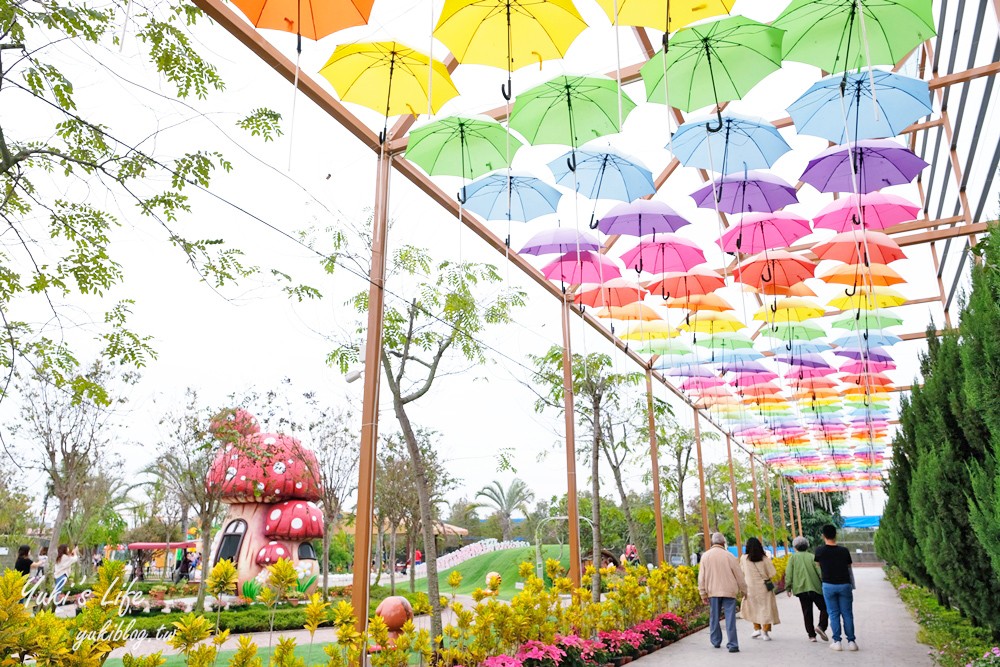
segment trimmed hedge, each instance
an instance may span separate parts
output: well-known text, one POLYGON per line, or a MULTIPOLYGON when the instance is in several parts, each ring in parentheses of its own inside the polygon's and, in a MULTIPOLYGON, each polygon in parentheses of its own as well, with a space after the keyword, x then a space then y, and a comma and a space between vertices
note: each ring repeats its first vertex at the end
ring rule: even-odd
POLYGON ((990 631, 974 625, 957 611, 941 605, 930 591, 907 580, 896 567, 887 567, 887 577, 896 589, 900 597, 911 611, 919 624, 918 640, 934 649, 932 655, 937 663, 945 667, 964 667, 990 650, 994 645, 990 631))

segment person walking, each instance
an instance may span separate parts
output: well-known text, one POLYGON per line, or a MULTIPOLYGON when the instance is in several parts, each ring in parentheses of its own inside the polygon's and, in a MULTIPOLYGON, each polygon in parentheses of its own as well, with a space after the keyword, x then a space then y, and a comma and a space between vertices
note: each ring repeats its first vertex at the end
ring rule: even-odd
POLYGON ((771 641, 770 633, 772 626, 780 623, 774 591, 773 579, 776 575, 776 569, 764 550, 759 538, 751 537, 746 541, 745 552, 740 561, 742 572, 746 581, 747 596, 742 605, 740 613, 741 617, 753 623, 754 631, 751 638, 771 641))
POLYGON ((714 648, 721 648, 722 634, 720 623, 720 614, 724 612, 726 619, 727 648, 730 653, 739 652, 736 622, 736 597, 747 592, 747 585, 736 558, 726 550, 726 538, 720 533, 714 533, 711 537, 711 548, 701 557, 698 579, 699 591, 702 601, 710 606, 710 642, 714 648))
POLYGON ((803 536, 798 536, 793 539, 794 552, 789 556, 785 573, 785 584, 788 597, 795 595, 800 601, 806 632, 811 642, 817 642, 817 635, 825 642, 829 640, 825 632, 828 626, 828 613, 822 591, 819 569, 812 554, 808 552, 809 540, 803 536), (814 605, 820 610, 819 625, 814 628, 814 619, 813 608, 814 605))
POLYGON ((67 582, 72 567, 79 559, 79 554, 78 547, 74 547, 71 553, 67 544, 59 544, 57 551, 57 555, 53 569, 53 573, 55 584, 54 593, 59 595, 67 582))
POLYGON ((818 547, 815 553, 815 561, 820 565, 823 594, 828 612, 832 637, 830 647, 834 651, 842 651, 842 627, 847 640, 847 650, 857 652, 853 611, 853 596, 854 582, 850 551, 845 547, 837 545, 835 526, 827 524, 821 529, 825 544, 818 547))

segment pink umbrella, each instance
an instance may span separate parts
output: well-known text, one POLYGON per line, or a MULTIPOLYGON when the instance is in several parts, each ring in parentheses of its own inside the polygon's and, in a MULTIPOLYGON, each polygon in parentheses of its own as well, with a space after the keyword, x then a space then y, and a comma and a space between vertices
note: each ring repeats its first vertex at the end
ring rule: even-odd
POLYGON ((576 252, 571 250, 541 269, 546 278, 572 284, 589 283, 600 283, 608 279, 621 277, 620 270, 611 260, 598 253, 590 251, 576 252))
POLYGON ((792 213, 779 211, 772 213, 754 213, 746 215, 717 241, 724 251, 731 253, 742 252, 752 254, 758 253, 766 249, 784 248, 812 232, 808 220, 792 213))
POLYGON ((895 362, 884 362, 868 361, 864 362, 859 360, 850 362, 843 365, 839 368, 840 372, 845 373, 857 374, 871 372, 879 373, 888 370, 892 370, 896 368, 895 362))
POLYGON ((687 271, 697 265, 706 262, 704 253, 695 242, 674 234, 664 233, 641 241, 636 247, 625 252, 621 257, 628 268, 634 268, 637 272, 662 273, 676 271, 687 271))
POLYGON ((816 228, 831 229, 838 232, 844 232, 860 228, 878 230, 915 219, 920 207, 899 196, 875 192, 858 196, 853 194, 834 201, 819 211, 814 220, 816 228), (859 204, 861 215, 859 219, 859 204))

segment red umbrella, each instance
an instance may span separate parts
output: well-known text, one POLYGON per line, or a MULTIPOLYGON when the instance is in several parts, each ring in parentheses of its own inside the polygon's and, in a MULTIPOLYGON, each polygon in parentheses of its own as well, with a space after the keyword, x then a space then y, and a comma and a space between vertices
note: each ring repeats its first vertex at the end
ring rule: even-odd
POLYGON ((708 294, 725 286, 725 279, 713 270, 702 266, 696 266, 687 271, 677 271, 664 273, 659 278, 649 282, 646 286, 650 293, 657 294, 664 298, 700 295, 708 294))
POLYGON ((598 287, 580 292, 573 298, 576 303, 598 308, 627 305, 644 299, 649 292, 637 283, 633 283, 623 278, 613 278, 598 287))
POLYGON ((888 236, 881 232, 864 230, 840 233, 828 240, 813 247, 813 251, 820 259, 841 261, 850 264, 886 264, 906 258, 899 245, 888 236))
POLYGON ((590 251, 576 252, 571 250, 541 269, 546 278, 572 284, 589 283, 603 283, 604 280, 621 277, 620 270, 612 261, 600 254, 590 251))
POLYGON ((704 253, 695 242, 671 233, 664 233, 641 241, 636 247, 625 252, 622 256, 627 268, 633 268, 638 272, 661 273, 672 271, 686 271, 706 261, 704 253))
POLYGON ((768 285, 774 285, 787 288, 797 284, 814 275, 815 265, 810 261, 786 251, 777 250, 759 254, 736 269, 733 273, 735 280, 759 289, 768 285))

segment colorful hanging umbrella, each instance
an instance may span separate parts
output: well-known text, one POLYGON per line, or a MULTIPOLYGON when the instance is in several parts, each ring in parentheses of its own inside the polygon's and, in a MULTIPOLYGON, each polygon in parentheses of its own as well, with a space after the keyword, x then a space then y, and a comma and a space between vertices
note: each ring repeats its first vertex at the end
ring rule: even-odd
POLYGON ((738 333, 719 333, 699 339, 696 344, 703 347, 715 349, 727 349, 732 350, 753 348, 755 342, 744 334, 738 333))
POLYGON ((794 0, 772 23, 774 27, 785 31, 783 46, 783 59, 814 65, 827 72, 840 72, 875 65, 894 65, 920 43, 935 35, 931 0, 798 0, 794 0))
POLYGON ((663 319, 656 311, 640 302, 635 302, 624 305, 618 306, 607 306, 599 310, 596 314, 598 318, 604 318, 627 321, 644 321, 642 322, 654 321, 663 319))
POLYGON ((747 327, 733 315, 727 312, 713 312, 712 311, 697 314, 678 326, 679 329, 696 333, 716 334, 722 332, 735 332, 747 327))
POLYGON ((892 140, 853 141, 850 146, 845 145, 835 146, 824 151, 810 161, 800 179, 822 192, 840 192, 866 194, 888 186, 910 183, 929 164, 907 148, 892 140))
POLYGON ((570 284, 591 283, 601 283, 605 280, 613 278, 621 277, 620 270, 617 265, 599 253, 588 251, 572 251, 566 253, 556 260, 542 268, 542 273, 546 278, 570 284))
POLYGON ((887 264, 907 258, 905 254, 896 242, 884 233, 875 231, 861 231, 859 232, 844 232, 836 235, 825 241, 814 246, 813 251, 819 259, 840 261, 850 264, 887 264))
POLYGON ((725 281, 723 277, 711 269, 701 266, 695 266, 686 271, 666 272, 646 285, 651 294, 658 294, 665 300, 672 297, 681 297, 698 295, 710 293, 725 286, 725 281))
POLYGON ((813 276, 815 269, 815 264, 804 258, 785 251, 776 250, 763 253, 755 256, 734 270, 733 275, 735 280, 755 287, 767 284, 773 284, 787 287, 801 282, 813 276))
POLYGON ((886 370, 894 370, 897 364, 890 362, 854 361, 841 365, 839 370, 844 373, 859 373, 882 372, 886 370))
POLYGON ((599 308, 614 306, 622 306, 643 300, 649 292, 636 283, 632 283, 623 278, 615 278, 606 281, 602 284, 592 289, 582 291, 575 295, 574 299, 576 303, 599 308))
POLYGON ((880 286, 889 286, 906 282, 905 279, 887 265, 873 263, 866 267, 860 264, 835 266, 815 276, 828 283, 853 286, 865 284, 880 286))
POLYGON ((565 145, 575 148, 592 139, 620 132, 618 107, 620 93, 622 108, 622 120, 635 108, 635 104, 618 86, 614 80, 604 77, 560 76, 518 95, 514 103, 509 122, 510 127, 517 131, 533 145, 542 144, 554 144, 565 145))
POLYGON ((833 321, 831 327, 853 331, 857 329, 880 329, 903 324, 903 319, 895 315, 892 311, 879 309, 863 310, 833 321))
POLYGON ((819 325, 815 323, 806 321, 807 322, 781 322, 775 323, 772 327, 766 328, 761 331, 761 335, 770 338, 774 338, 789 341, 801 340, 810 341, 826 337, 826 331, 819 325))
POLYGON ((464 207, 487 220, 514 220, 526 222, 541 216, 556 213, 559 200, 562 196, 562 192, 538 178, 527 175, 509 175, 505 172, 489 174, 475 181, 463 188, 465 195, 464 207))
MULTIPOLYGON (((691 349, 677 339, 672 339, 658 338, 656 339, 648 339, 642 342, 636 347, 637 351, 647 354, 659 354, 661 359, 675 357, 678 359, 690 355, 691 349)), ((694 361, 693 357, 687 359, 688 363, 694 361)))
POLYGON ((862 195, 850 194, 827 205, 814 218, 815 228, 831 229, 838 232, 843 232, 858 228, 876 230, 880 230, 904 222, 915 220, 920 208, 900 196, 876 192, 862 195))
POLYGON ((808 354, 816 354, 828 351, 832 349, 829 344, 822 342, 818 342, 798 340, 789 340, 785 346, 779 346, 769 350, 774 354, 783 354, 787 351, 797 355, 808 354))
POLYGON ((459 63, 486 65, 506 69, 508 76, 507 86, 502 91, 507 100, 512 100, 511 72, 518 68, 548 60, 562 58, 578 35, 587 27, 571 0, 548 0, 541 2, 534 0, 446 0, 433 35, 446 45, 459 63))
POLYGON ((758 253, 764 250, 782 248, 789 246, 796 241, 812 233, 808 220, 792 213, 779 211, 772 213, 747 214, 736 224, 726 231, 720 239, 716 241, 724 251, 731 253, 758 253))
POLYGON ((516 152, 523 144, 515 137, 509 137, 510 154, 508 159, 508 133, 506 128, 491 118, 474 118, 454 116, 434 121, 411 131, 404 157, 418 165, 430 175, 449 175, 472 179, 489 172, 507 167, 516 152))
POLYGON ((770 168, 779 157, 791 149, 774 125, 763 118, 743 116, 727 111, 722 117, 722 129, 717 132, 708 132, 706 126, 712 118, 690 119, 678 127, 669 145, 674 155, 684 166, 710 170, 724 174, 744 169, 753 170, 770 168))
POLYGON ((932 113, 928 83, 923 80, 904 76, 881 70, 844 73, 826 77, 813 85, 787 109, 798 133, 824 138, 838 145, 859 140, 885 138, 897 136, 909 125, 932 113))
POLYGON ((550 254, 562 254, 572 251, 596 251, 601 249, 601 245, 598 240, 591 235, 568 227, 559 227, 538 232, 527 241, 520 251, 523 254, 539 255, 550 254))
POLYGON ((319 72, 335 89, 341 100, 356 103, 381 113, 386 117, 407 114, 417 115, 427 109, 429 95, 432 111, 437 112, 446 101, 459 94, 445 65, 405 45, 393 42, 351 43, 338 46, 319 72), (429 78, 433 80, 428 91, 429 78))
POLYGON ((880 348, 872 347, 866 351, 853 349, 838 349, 834 351, 834 355, 842 356, 856 360, 866 359, 870 361, 881 362, 893 362, 893 357, 880 348))
POLYGON ((795 188, 779 177, 768 172, 756 171, 749 171, 726 175, 691 194, 697 205, 702 208, 714 209, 717 203, 719 210, 726 213, 773 212, 798 201, 795 188))
POLYGON ((743 285, 743 289, 746 291, 759 294, 765 294, 771 296, 789 296, 816 297, 817 295, 807 284, 802 282, 788 286, 776 285, 772 283, 767 283, 757 286, 743 285))
POLYGON ((831 344, 843 349, 866 349, 873 346, 880 347, 888 347, 899 343, 903 339, 893 334, 874 330, 872 331, 866 331, 861 335, 853 334, 845 335, 831 341, 831 344))
POLYGON ((756 312, 753 319, 758 321, 781 322, 800 322, 822 316, 825 310, 819 305, 805 299, 797 297, 788 297, 777 302, 772 306, 765 306, 756 312))
POLYGON ((646 27, 669 33, 684 27, 694 22, 728 13, 736 0, 596 0, 610 20, 618 25, 646 27))
MULTIPOLYGON (((664 78, 675 93, 671 101, 671 105, 688 112, 711 105, 717 106, 722 102, 740 99, 764 77, 780 68, 782 32, 769 26, 741 16, 734 16, 679 30, 670 41, 667 53, 659 51, 640 69, 649 101, 665 99, 664 78)), ((718 125, 712 126, 712 131, 722 130, 721 110, 718 114, 718 125)))
POLYGON ((653 200, 639 199, 634 201, 617 204, 606 214, 597 221, 596 229, 607 235, 617 235, 642 236, 667 232, 674 232, 690 223, 665 203, 653 200))
POLYGON ((860 287, 852 294, 835 298, 827 304, 841 310, 866 310, 899 306, 906 302, 906 297, 893 289, 880 287, 870 288, 860 287))
POLYGON ((671 339, 678 336, 679 332, 676 328, 672 328, 666 320, 656 320, 658 321, 645 322, 640 325, 633 325, 630 329, 620 336, 622 340, 646 341, 671 339))
POLYGON ((589 199, 613 199, 627 202, 655 193, 656 189, 651 172, 644 166, 633 160, 611 151, 574 150, 549 163, 549 167, 555 175, 557 183, 566 187, 575 187, 577 192, 589 199))
POLYGON ((668 308, 689 310, 693 312, 710 311, 721 312, 734 310, 734 308, 729 302, 715 294, 706 294, 704 295, 690 295, 679 298, 672 298, 667 301, 666 306, 668 308))
POLYGON ((704 253, 696 243, 678 235, 665 233, 657 236, 641 239, 637 246, 625 252, 621 258, 627 267, 639 272, 660 273, 671 271, 686 271, 706 261, 704 253))
POLYGON ((305 37, 313 40, 317 40, 346 28, 367 24, 375 0, 329 0, 322 2, 314 2, 310 0, 234 0, 233 4, 241 10, 255 27, 278 30, 296 34, 299 38, 297 49, 301 53, 301 38, 305 37))

